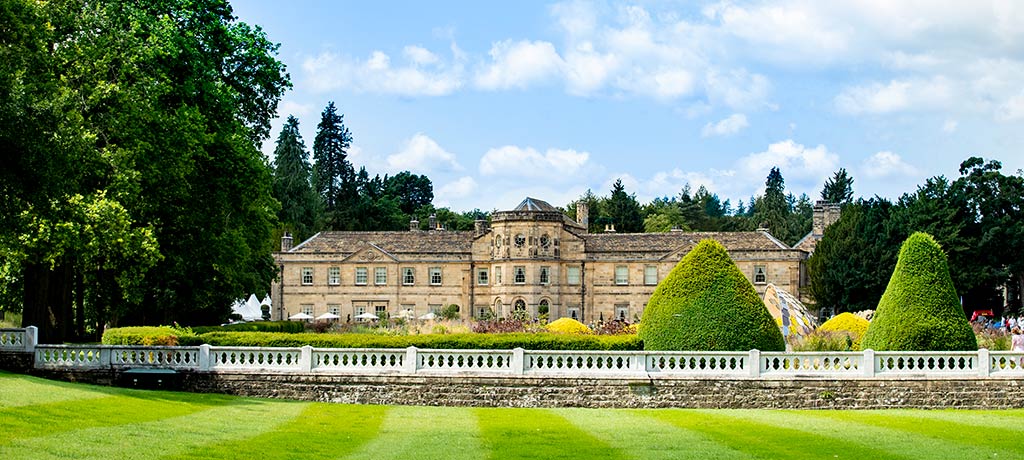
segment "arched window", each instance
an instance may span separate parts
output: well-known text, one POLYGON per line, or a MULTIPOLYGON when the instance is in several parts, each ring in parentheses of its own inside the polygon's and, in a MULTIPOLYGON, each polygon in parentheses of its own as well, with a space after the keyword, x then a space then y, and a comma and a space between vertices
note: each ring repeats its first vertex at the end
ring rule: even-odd
POLYGON ((549 313, 549 303, 547 299, 544 299, 540 301, 538 308, 538 314, 541 315, 549 313))
POLYGON ((521 299, 517 299, 514 304, 514 310, 517 311, 524 311, 526 310, 526 306, 525 301, 521 299))

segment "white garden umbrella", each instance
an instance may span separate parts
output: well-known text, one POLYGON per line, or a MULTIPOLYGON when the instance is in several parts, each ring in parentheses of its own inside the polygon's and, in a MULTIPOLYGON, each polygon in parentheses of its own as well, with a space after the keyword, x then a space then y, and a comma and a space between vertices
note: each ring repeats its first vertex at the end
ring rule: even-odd
POLYGON ((428 312, 427 314, 421 316, 420 315, 418 319, 423 320, 431 320, 435 319, 437 315, 436 314, 432 312, 428 312))
POLYGON ((380 318, 376 315, 377 314, 366 312, 368 313, 364 313, 355 316, 356 319, 365 320, 376 320, 380 318))
POLYGON ((414 313, 410 310, 402 310, 396 315, 398 318, 407 319, 411 319, 415 318, 415 317, 414 313))
POLYGON ((315 319, 318 320, 335 320, 340 319, 340 316, 336 314, 328 312, 316 317, 315 319))
POLYGON ((289 320, 309 320, 314 318, 310 315, 305 313, 300 312, 289 317, 289 320))

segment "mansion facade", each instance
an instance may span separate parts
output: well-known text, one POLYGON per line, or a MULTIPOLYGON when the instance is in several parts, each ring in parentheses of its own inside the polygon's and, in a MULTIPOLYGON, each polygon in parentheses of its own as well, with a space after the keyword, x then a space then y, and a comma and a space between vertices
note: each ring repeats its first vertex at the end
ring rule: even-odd
MULTIPOLYGON (((433 230, 421 231, 413 220, 409 231, 373 232, 322 232, 293 247, 290 236, 283 237, 281 251, 273 255, 281 273, 271 288, 274 320, 282 320, 301 312, 315 317, 330 312, 349 322, 366 313, 418 317, 453 304, 459 306, 460 317, 506 317, 518 309, 533 317, 546 313, 551 320, 567 316, 586 323, 620 318, 631 322, 638 321, 655 287, 700 240, 708 238, 718 240, 761 295, 769 283, 800 297, 806 285, 805 261, 827 223, 838 218, 838 211, 816 205, 813 231, 792 249, 765 231, 731 232, 588 233, 586 217, 577 222, 544 201, 528 198, 513 210, 492 213, 491 222, 477 221, 474 231, 446 231, 431 223, 433 230)), ((587 216, 585 205, 579 206, 577 216, 587 216)))

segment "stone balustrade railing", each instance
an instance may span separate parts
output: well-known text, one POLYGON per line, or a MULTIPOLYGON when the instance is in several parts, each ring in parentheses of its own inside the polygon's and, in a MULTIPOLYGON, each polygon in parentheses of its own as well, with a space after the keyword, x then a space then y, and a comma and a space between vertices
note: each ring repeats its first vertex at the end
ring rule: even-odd
POLYGON ((34 325, 27 328, 0 328, 0 352, 6 351, 13 352, 32 352, 37 344, 38 330, 34 325))
POLYGON ((689 352, 599 351, 466 350, 398 349, 326 349, 309 347, 293 348, 219 347, 205 345, 195 347, 36 345, 35 350, 35 368, 61 370, 124 369, 168 369, 208 372, 335 374, 383 374, 441 376, 613 377, 620 378, 683 377, 728 379, 745 378, 863 378, 1024 377, 1024 352, 993 352, 983 349, 976 352, 806 352, 689 352))

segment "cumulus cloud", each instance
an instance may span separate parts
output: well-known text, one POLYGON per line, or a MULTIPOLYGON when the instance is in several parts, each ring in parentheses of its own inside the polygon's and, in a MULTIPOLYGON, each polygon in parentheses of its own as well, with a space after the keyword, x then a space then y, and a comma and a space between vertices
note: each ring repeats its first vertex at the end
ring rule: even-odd
POLYGON ((423 133, 418 133, 407 141, 403 149, 399 152, 387 157, 387 164, 390 170, 396 171, 401 170, 408 170, 421 173, 439 171, 456 171, 462 169, 456 160, 455 155, 445 150, 435 141, 423 133))
POLYGON ((1004 103, 1000 104, 996 112, 996 120, 1004 122, 1016 121, 1024 118, 1024 90, 1006 100, 1004 103))
POLYGON ((456 200, 467 197, 477 190, 478 185, 475 179, 470 176, 463 176, 438 188, 435 196, 444 201, 456 200))
POLYGON ((743 114, 733 114, 728 117, 715 123, 709 123, 704 126, 702 133, 702 137, 721 136, 735 134, 749 126, 746 116, 743 114))
POLYGON ((958 121, 950 119, 945 121, 942 127, 942 131, 946 133, 952 133, 956 131, 958 127, 958 121))
POLYGON ((530 178, 542 178, 552 180, 564 181, 582 170, 586 167, 590 157, 589 152, 580 152, 570 149, 549 149, 543 154, 531 147, 522 147, 509 145, 488 150, 480 160, 479 169, 481 174, 487 176, 497 175, 530 178))
POLYGON ((476 75, 475 83, 480 88, 488 90, 516 88, 523 88, 533 83, 547 80, 561 73, 563 62, 551 43, 544 41, 524 41, 515 42, 505 41, 494 43, 489 53, 493 61, 476 75))
POLYGON ((880 151, 865 160, 862 166, 866 177, 874 179, 895 176, 913 176, 918 173, 917 169, 903 160, 899 155, 889 151, 880 151))
POLYGON ((782 173, 788 187, 796 190, 805 189, 812 189, 820 184, 834 171, 839 168, 839 155, 828 150, 824 145, 808 147, 790 140, 770 144, 765 151, 751 154, 741 158, 738 162, 737 167, 740 178, 762 184, 765 178, 772 167, 778 167, 782 173))
POLYGON ((338 55, 332 52, 323 52, 316 56, 306 58, 301 66, 309 88, 316 92, 322 93, 342 89, 363 92, 409 96, 438 96, 450 94, 463 86, 463 73, 462 58, 454 51, 458 48, 453 44, 453 60, 448 63, 442 62, 438 56, 426 49, 418 46, 407 46, 403 51, 406 63, 399 65, 393 65, 391 57, 382 51, 374 50, 366 59, 356 59, 338 55))
POLYGON ((916 110, 946 106, 953 100, 953 91, 950 81, 940 76, 929 79, 892 80, 886 84, 876 83, 865 86, 855 86, 844 89, 835 99, 835 104, 840 111, 851 114, 873 114, 886 113, 907 110, 916 110))

